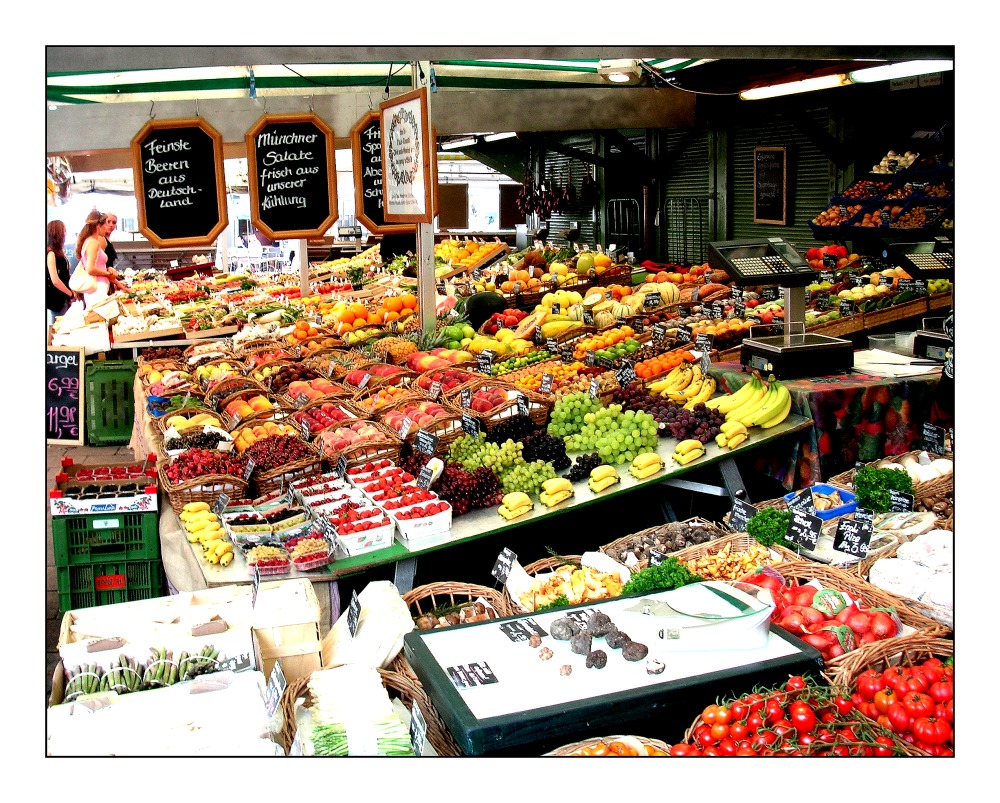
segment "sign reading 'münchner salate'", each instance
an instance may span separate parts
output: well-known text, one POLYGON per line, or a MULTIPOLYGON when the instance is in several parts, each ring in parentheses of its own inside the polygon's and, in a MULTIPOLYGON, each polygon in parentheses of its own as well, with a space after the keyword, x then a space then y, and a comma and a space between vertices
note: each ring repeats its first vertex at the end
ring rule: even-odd
POLYGON ((271 239, 320 237, 326 233, 337 219, 337 207, 334 130, 314 114, 263 115, 245 135, 247 155, 252 224, 271 239))
POLYGON ((195 247, 212 245, 228 224, 228 217, 225 188, 223 146, 221 135, 201 117, 170 120, 150 120, 131 141, 131 147, 140 232, 156 247, 195 247))

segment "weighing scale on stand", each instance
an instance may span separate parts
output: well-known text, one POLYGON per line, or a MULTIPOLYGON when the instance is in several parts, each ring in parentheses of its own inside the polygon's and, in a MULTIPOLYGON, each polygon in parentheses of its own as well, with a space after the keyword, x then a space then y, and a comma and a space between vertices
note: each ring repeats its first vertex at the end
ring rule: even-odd
POLYGON ((822 360, 824 374, 852 370, 854 361, 852 341, 816 334, 805 334, 805 287, 816 280, 818 274, 791 245, 781 237, 765 238, 708 243, 708 263, 712 268, 725 271, 737 286, 778 285, 782 288, 785 314, 782 334, 756 337, 752 326, 749 335, 741 344, 741 364, 784 379, 798 378, 815 374, 818 360, 822 360), (793 327, 801 330, 793 333, 793 327))
MULTIPOLYGON (((895 243, 888 246, 884 255, 903 267, 907 273, 917 279, 943 279, 954 280, 954 243, 949 237, 939 236, 932 241, 900 243, 895 243)), ((946 360, 948 351, 953 347, 953 315, 951 327, 945 324, 948 318, 924 318, 924 328, 915 331, 913 345, 913 356, 942 362, 946 360), (943 325, 939 328, 927 326, 932 321, 940 321, 943 325)))

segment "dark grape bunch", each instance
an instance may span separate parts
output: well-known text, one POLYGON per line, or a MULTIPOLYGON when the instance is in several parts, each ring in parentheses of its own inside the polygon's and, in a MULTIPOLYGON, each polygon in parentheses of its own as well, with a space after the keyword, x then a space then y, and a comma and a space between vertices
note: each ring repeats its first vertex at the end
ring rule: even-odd
POLYGON ((522 439, 523 446, 522 457, 527 462, 542 460, 550 463, 557 472, 570 467, 572 461, 567 454, 565 441, 561 438, 550 435, 543 429, 537 429, 532 433, 522 439))
POLYGON ((221 441, 228 440, 225 436, 220 433, 200 431, 196 433, 178 435, 164 442, 165 450, 178 450, 194 448, 209 449, 215 449, 221 441))
POLYGON ((538 425, 528 416, 516 415, 503 420, 490 429, 487 435, 487 440, 501 445, 507 440, 520 441, 538 429, 538 425))
POLYGON ((671 436, 679 440, 696 439, 705 445, 719 434, 721 425, 725 422, 725 415, 717 410, 706 407, 704 403, 699 402, 690 410, 678 405, 668 404, 664 420, 671 436))
POLYGON ((602 464, 602 458, 595 452, 579 455, 568 473, 564 474, 563 477, 574 482, 587 479, 594 468, 602 464))

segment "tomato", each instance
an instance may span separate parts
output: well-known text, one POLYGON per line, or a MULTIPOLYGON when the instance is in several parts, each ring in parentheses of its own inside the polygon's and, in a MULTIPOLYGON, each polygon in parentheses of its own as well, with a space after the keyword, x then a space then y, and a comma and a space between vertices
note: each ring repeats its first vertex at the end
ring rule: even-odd
POLYGON ((922 674, 914 673, 908 673, 900 683, 899 690, 913 691, 918 692, 926 692, 930 685, 922 674))
POLYGON ((889 706, 886 714, 890 728, 897 733, 904 733, 910 729, 913 718, 906 706, 901 703, 894 701, 889 706))
POLYGON ((755 757, 759 754, 750 747, 740 747, 737 751, 735 755, 738 757, 755 757))
POLYGON ((759 693, 752 693, 746 698, 751 712, 759 711, 765 707, 765 699, 763 695, 759 693))
POLYGON ((761 728, 764 723, 764 719, 758 711, 754 711, 747 717, 747 726, 750 732, 755 732, 761 728))
MULTIPOLYGON (((954 700, 950 699, 945 704, 938 704, 937 708, 941 708, 944 710, 940 715, 950 723, 954 723, 954 700)), ((934 715, 938 715, 937 710, 934 715)))
POLYGON ((731 710, 725 706, 720 705, 716 707, 715 718, 715 722, 718 724, 728 724, 732 718, 731 710))
POLYGON ((803 746, 808 746, 819 740, 815 734, 806 732, 808 733, 800 733, 798 739, 798 743, 803 746))
POLYGON ((729 735, 734 739, 738 741, 745 739, 750 732, 747 724, 737 720, 731 723, 729 727, 729 735))
POLYGON ((682 757, 686 757, 694 755, 698 752, 694 746, 683 743, 671 745, 668 752, 670 756, 682 757))
POLYGON ((749 703, 746 698, 741 698, 738 700, 733 701, 730 705, 730 709, 733 721, 742 721, 748 716, 750 709, 749 703))
POLYGON ((874 669, 869 669, 862 672, 857 681, 857 685, 858 693, 863 697, 865 701, 872 701, 876 693, 886 687, 882 673, 874 669))
POLYGON ((936 703, 930 695, 917 691, 910 691, 901 696, 900 700, 907 710, 911 717, 929 716, 933 714, 936 703))
POLYGON ((777 734, 771 731, 763 730, 758 732, 751 741, 751 747, 756 750, 768 747, 775 743, 778 739, 777 734))
POLYGON ((917 740, 932 745, 944 744, 951 738, 953 733, 952 726, 945 720, 933 716, 916 718, 912 724, 912 731, 917 740))
POLYGON ((886 688, 876 693, 873 702, 877 711, 881 714, 886 714, 890 703, 896 700, 896 693, 894 689, 890 688, 886 688))
POLYGON ((702 731, 696 730, 695 735, 695 740, 703 747, 707 747, 714 744, 716 740, 712 735, 711 731, 711 727, 706 727, 706 730, 702 731))
POLYGON ((801 734, 811 732, 815 727, 817 722, 817 718, 813 710, 806 704, 793 705, 789 714, 789 719, 797 732, 801 734))
POLYGON ((939 681, 932 684, 928 690, 929 695, 938 703, 945 703, 953 698, 954 688, 953 683, 949 682, 939 681))
POLYGON ((877 736, 874 741, 876 745, 873 749, 874 756, 880 757, 896 755, 895 744, 891 738, 887 736, 877 736))
POLYGON ((852 698, 846 698, 840 695, 834 698, 833 703, 838 714, 842 716, 846 716, 856 708, 852 698))
POLYGON ((729 756, 735 755, 738 749, 736 741, 732 738, 726 737, 721 740, 718 747, 722 755, 729 756))
POLYGON ((906 671, 902 666, 895 665, 886 668, 882 673, 882 679, 887 687, 895 689, 900 684, 906 676, 906 671))
POLYGON ((783 739, 794 731, 795 731, 795 727, 791 721, 787 719, 780 719, 773 724, 772 727, 776 735, 783 739))
POLYGON ((766 715, 765 719, 767 723, 772 724, 784 718, 785 714, 784 709, 779 702, 773 700, 768 702, 766 709, 766 715))
POLYGON ((787 692, 795 691, 804 689, 808 686, 803 676, 799 675, 790 676, 784 687, 787 692))
POLYGON ((850 755, 850 750, 847 745, 835 744, 832 748, 831 752, 833 756, 842 757, 846 757, 850 755))
POLYGON ((708 725, 713 725, 716 720, 716 713, 719 707, 718 705, 712 704, 704 708, 701 714, 701 718, 704 723, 708 725))
POLYGON ((728 737, 730 732, 729 725, 716 721, 711 727, 710 732, 713 740, 719 741, 728 737))
POLYGON ((821 742, 831 744, 835 741, 835 735, 831 729, 823 727, 816 732, 816 738, 821 742))
POLYGON ((944 675, 940 664, 930 665, 926 662, 919 667, 931 685, 942 680, 944 675))

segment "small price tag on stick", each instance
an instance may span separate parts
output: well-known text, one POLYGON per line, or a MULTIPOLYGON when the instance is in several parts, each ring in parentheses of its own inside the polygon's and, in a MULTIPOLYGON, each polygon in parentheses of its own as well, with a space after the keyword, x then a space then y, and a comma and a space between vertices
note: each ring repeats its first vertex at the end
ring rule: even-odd
POLYGON ((358 629, 361 611, 361 604, 355 589, 352 594, 348 609, 346 613, 349 632, 352 638, 354 638, 358 629))
POLYGON ((733 499, 733 504, 728 525, 731 530, 735 532, 746 532, 747 523, 759 512, 755 506, 741 499, 733 499))
POLYGON ((498 580, 501 584, 505 584, 508 578, 513 563, 517 557, 515 553, 508 548, 505 547, 500 553, 491 571, 491 575, 498 580))

